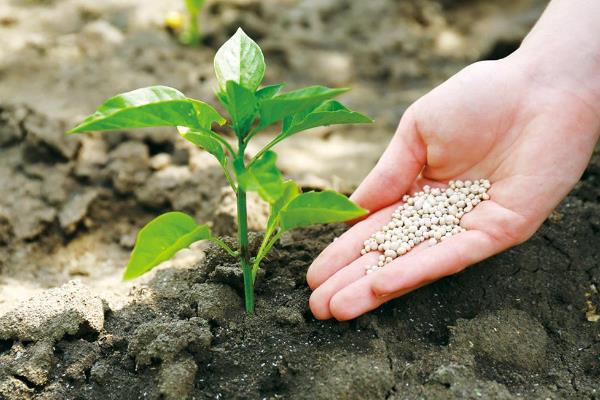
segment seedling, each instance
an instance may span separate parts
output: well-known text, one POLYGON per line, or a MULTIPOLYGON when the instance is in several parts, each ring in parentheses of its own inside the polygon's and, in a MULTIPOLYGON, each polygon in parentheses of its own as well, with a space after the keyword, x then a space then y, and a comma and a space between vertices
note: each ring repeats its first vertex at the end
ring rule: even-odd
POLYGON ((205 0, 184 0, 186 10, 185 21, 183 15, 178 12, 172 12, 167 15, 165 19, 165 25, 176 33, 180 42, 187 45, 196 45, 201 41, 201 36, 198 21, 200 13, 205 2, 205 0))
POLYGON ((276 165, 276 154, 271 149, 281 141, 299 132, 319 126, 352 123, 371 123, 371 119, 347 108, 333 98, 348 90, 314 86, 279 94, 284 84, 276 84, 259 88, 265 72, 264 58, 259 46, 240 29, 216 52, 214 64, 218 85, 216 96, 230 116, 229 122, 211 106, 201 101, 188 98, 175 89, 163 86, 146 87, 118 95, 105 101, 97 110, 69 133, 162 126, 175 126, 182 137, 205 150, 216 158, 237 198, 238 250, 233 250, 222 240, 212 234, 208 226, 197 224, 192 217, 181 212, 168 212, 149 222, 138 234, 134 248, 124 274, 126 280, 138 277, 196 241, 209 240, 220 246, 230 255, 239 259, 243 274, 246 312, 252 313, 254 309, 254 284, 261 262, 283 233, 294 228, 316 224, 347 221, 362 216, 367 212, 341 194, 331 190, 302 192, 295 182, 285 179, 276 165), (270 213, 261 246, 255 255, 249 254, 248 239, 246 193, 253 190, 270 205, 270 213), (244 157, 248 143, 260 131, 276 123, 282 123, 279 133, 253 157, 244 157), (225 138, 212 130, 213 124, 228 125, 233 131, 237 140, 236 148, 225 138))

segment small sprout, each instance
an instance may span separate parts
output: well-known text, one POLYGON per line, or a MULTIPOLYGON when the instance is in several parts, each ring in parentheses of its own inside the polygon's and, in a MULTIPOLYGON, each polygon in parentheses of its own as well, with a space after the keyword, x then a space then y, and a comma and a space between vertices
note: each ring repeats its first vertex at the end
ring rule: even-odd
MULTIPOLYGON (((251 314, 254 309, 254 284, 261 262, 283 233, 294 228, 317 224, 348 221, 368 213, 341 194, 331 190, 303 193, 295 182, 286 179, 276 165, 277 155, 272 149, 278 143, 299 132, 319 126, 352 123, 371 123, 372 119, 351 110, 333 99, 348 89, 333 89, 322 86, 313 86, 280 94, 283 84, 277 84, 259 88, 265 72, 264 56, 258 45, 240 29, 217 51, 214 62, 215 72, 219 86, 216 95, 229 114, 229 122, 209 104, 187 97, 176 89, 163 86, 152 86, 121 94, 107 100, 92 114, 68 133, 74 133, 173 125, 184 139, 205 150, 216 158, 237 198, 238 234, 238 250, 233 250, 224 242, 212 234, 208 226, 197 224, 192 217, 180 212, 170 212, 157 217, 140 230, 131 257, 124 274, 124 279, 131 279, 144 274, 182 249, 199 240, 210 240, 223 248, 229 255, 238 259, 243 273, 246 311, 251 314), (263 241, 257 253, 253 255, 249 253, 248 240, 246 194, 249 190, 254 191, 271 206, 263 241), (282 125, 279 134, 247 162, 245 158, 247 145, 257 132, 274 124, 282 125), (228 125, 235 134, 237 147, 212 129, 214 124, 228 125)), ((201 7, 203 1, 189 2, 201 7)))
POLYGON ((186 16, 177 11, 169 11, 165 17, 164 24, 166 28, 178 35, 178 39, 182 44, 189 45, 196 45, 200 43, 201 37, 198 20, 200 13, 205 2, 205 0, 184 0, 186 11, 186 16))

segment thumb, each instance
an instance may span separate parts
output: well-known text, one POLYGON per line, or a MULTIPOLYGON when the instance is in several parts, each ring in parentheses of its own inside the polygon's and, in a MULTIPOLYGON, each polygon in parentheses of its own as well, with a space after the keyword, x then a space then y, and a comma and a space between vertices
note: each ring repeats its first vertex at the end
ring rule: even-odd
POLYGON ((426 162, 426 147, 418 132, 416 122, 410 107, 402 117, 396 132, 380 159, 350 198, 357 203, 372 212, 376 211, 398 201, 409 189, 421 171, 426 162))

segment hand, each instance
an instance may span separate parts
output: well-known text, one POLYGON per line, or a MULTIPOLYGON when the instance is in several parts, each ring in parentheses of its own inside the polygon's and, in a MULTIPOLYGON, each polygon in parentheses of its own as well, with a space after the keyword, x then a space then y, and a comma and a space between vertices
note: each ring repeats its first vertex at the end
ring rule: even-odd
POLYGON ((560 84, 542 79, 525 67, 516 56, 497 61, 479 62, 468 67, 414 103, 404 114, 394 137, 380 160, 352 196, 353 200, 371 211, 371 215, 354 226, 323 251, 310 267, 307 274, 308 285, 314 290, 310 299, 310 308, 317 319, 351 319, 376 308, 385 302, 446 276, 456 273, 471 265, 528 239, 577 182, 591 156, 600 128, 600 111, 591 107, 587 97, 576 95, 560 84), (449 180, 487 178, 493 183, 489 193, 491 200, 483 202, 462 218, 461 225, 468 230, 431 247, 423 243, 378 271, 366 276, 364 266, 376 264, 379 253, 359 254, 365 239, 388 222, 402 195, 416 191, 424 185, 445 186, 449 180))

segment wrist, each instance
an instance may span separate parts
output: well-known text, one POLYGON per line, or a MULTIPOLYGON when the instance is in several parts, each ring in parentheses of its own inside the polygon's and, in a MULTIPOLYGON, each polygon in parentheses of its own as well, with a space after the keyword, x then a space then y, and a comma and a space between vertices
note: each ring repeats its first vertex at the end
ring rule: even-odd
POLYGON ((599 71, 595 76, 585 68, 577 69, 581 66, 569 67, 568 63, 560 64, 548 55, 528 51, 526 48, 520 49, 499 62, 505 63, 510 70, 514 71, 514 76, 524 89, 523 97, 527 99, 528 104, 534 104, 536 108, 550 106, 550 109, 562 109, 561 115, 577 120, 579 124, 585 125, 587 132, 598 140, 600 136, 600 67, 595 71, 599 71))
POLYGON ((596 24, 600 16, 600 3, 595 0, 553 0, 536 25, 523 41, 519 49, 505 59, 524 73, 527 80, 532 85, 568 94, 571 97, 575 97, 592 110, 600 120, 600 25, 596 24))

